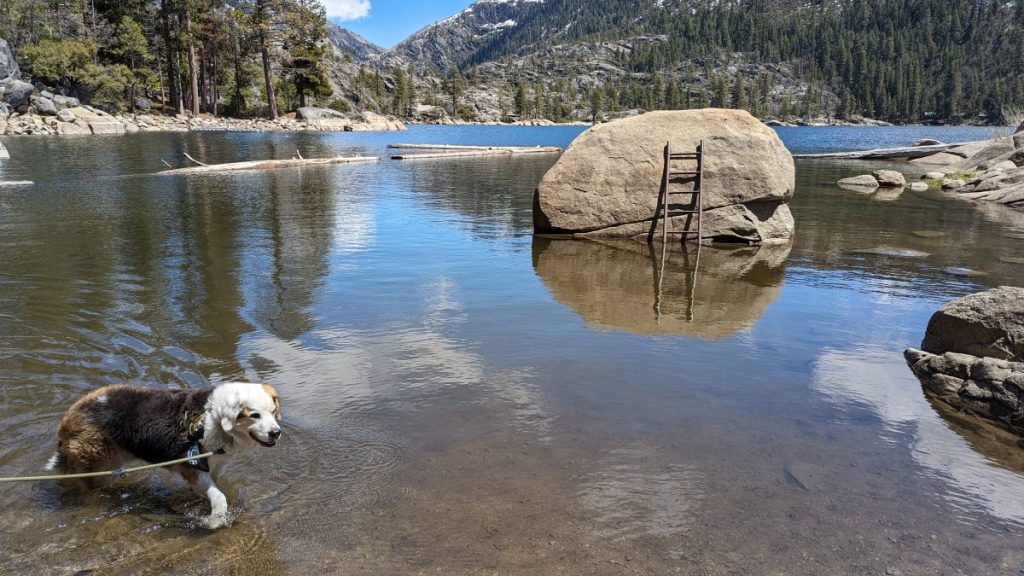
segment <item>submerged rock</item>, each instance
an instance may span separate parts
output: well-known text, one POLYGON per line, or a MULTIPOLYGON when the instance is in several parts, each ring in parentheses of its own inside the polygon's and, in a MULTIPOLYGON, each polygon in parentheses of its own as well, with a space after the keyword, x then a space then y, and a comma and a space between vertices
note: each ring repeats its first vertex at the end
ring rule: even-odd
MULTIPOLYGON (((662 220, 653 221, 658 205, 664 167, 664 147, 668 141, 675 152, 692 152, 704 140, 703 240, 754 243, 787 243, 796 229, 788 205, 795 188, 795 170, 792 157, 774 131, 746 112, 736 110, 709 109, 699 110, 654 112, 595 126, 578 137, 539 184, 534 197, 534 225, 537 232, 571 234, 592 237, 646 237, 651 231, 659 239, 662 220)), ((687 228, 687 216, 677 216, 670 225, 676 230, 687 228)), ((693 164, 679 161, 676 170, 693 169, 693 164)))
POLYGON ((903 249, 884 246, 879 247, 854 250, 850 250, 850 254, 883 256, 905 258, 925 258, 929 256, 929 253, 910 249, 903 249))

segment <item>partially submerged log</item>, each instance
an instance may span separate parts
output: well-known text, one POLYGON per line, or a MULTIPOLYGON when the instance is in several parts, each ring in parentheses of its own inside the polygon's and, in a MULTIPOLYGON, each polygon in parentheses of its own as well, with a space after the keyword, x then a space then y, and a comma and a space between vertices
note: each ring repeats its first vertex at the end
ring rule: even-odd
POLYGON ((560 154, 562 150, 556 147, 493 147, 471 146, 427 145, 389 145, 388 147, 394 149, 400 148, 418 150, 435 150, 432 152, 391 155, 392 160, 404 160, 450 158, 488 156, 499 156, 530 154, 560 154))
POLYGON ((16 187, 25 186, 29 186, 35 183, 31 181, 0 181, 0 188, 16 187))
POLYGON ((960 143, 955 144, 947 144, 904 147, 842 152, 814 154, 794 154, 793 157, 799 159, 869 159, 876 160, 909 159, 921 158, 964 145, 960 143))
POLYGON ((518 153, 550 153, 561 152, 562 148, 552 147, 543 147, 539 146, 533 147, 509 146, 484 146, 462 145, 430 144, 389 144, 386 148, 393 149, 422 150, 443 150, 455 152, 468 151, 500 151, 518 153))
POLYGON ((234 171, 265 170, 296 167, 349 163, 378 162, 378 157, 333 157, 320 159, 306 159, 298 158, 275 160, 262 160, 230 163, 202 165, 166 170, 156 173, 162 175, 199 174, 234 171))

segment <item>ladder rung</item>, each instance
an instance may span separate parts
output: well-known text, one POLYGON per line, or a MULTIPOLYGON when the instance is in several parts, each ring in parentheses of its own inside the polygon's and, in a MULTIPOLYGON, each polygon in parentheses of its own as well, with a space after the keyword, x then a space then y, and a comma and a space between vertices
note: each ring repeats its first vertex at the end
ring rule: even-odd
POLYGON ((671 210, 667 212, 666 216, 670 217, 675 216, 682 215, 697 214, 701 212, 700 210, 671 210))
POLYGON ((698 190, 686 191, 668 191, 667 194, 672 195, 687 195, 700 194, 701 192, 699 189, 698 190))
POLYGON ((700 175, 700 171, 670 171, 669 174, 670 177, 677 176, 696 176, 700 175))
POLYGON ((697 153, 674 153, 669 155, 670 159, 695 159, 701 155, 697 153))
POLYGON ((670 235, 695 235, 700 234, 696 231, 668 231, 667 234, 670 235))

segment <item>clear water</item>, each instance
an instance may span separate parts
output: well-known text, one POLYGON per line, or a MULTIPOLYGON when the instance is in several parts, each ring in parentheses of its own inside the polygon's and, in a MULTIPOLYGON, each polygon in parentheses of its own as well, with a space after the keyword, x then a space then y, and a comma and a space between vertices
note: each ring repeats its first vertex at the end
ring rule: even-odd
MULTIPOLYGON (((234 527, 211 533, 195 525, 207 506, 168 475, 143 476, 89 497, 72 497, 45 483, 0 487, 0 573, 66 574, 89 569, 103 574, 380 573, 651 574, 804 573, 1007 574, 1024 569, 1024 463, 1020 449, 927 401, 900 353, 920 341, 930 313, 951 298, 991 286, 1023 283, 1024 266, 999 260, 1024 257, 1024 215, 1000 207, 977 206, 940 193, 862 194, 837 189, 833 181, 878 165, 801 161, 793 210, 799 229, 791 250, 704 250, 696 274, 687 256, 674 252, 664 266, 642 245, 533 239, 530 212, 533 188, 555 158, 496 158, 403 162, 198 177, 149 176, 188 153, 207 162, 336 154, 385 155, 384 145, 396 141, 565 146, 581 128, 420 127, 403 134, 194 134, 72 139, 7 138, 14 159, 0 165, 0 178, 36 180, 36 187, 0 191, 0 475, 37 474, 52 452, 58 418, 77 397, 103 384, 126 382, 177 389, 239 379, 270 381, 282 392, 286 426, 281 444, 234 460, 223 483, 237 516, 234 527), (918 259, 884 255, 895 248, 927 253, 918 259), (970 268, 987 275, 967 278, 951 268, 970 268)), ((793 150, 823 151, 846 137, 847 129, 791 129, 781 133, 793 150)), ((856 129, 865 146, 908 144, 922 135, 914 129, 856 129)), ((961 140, 960 132, 927 129, 945 141, 961 140)))

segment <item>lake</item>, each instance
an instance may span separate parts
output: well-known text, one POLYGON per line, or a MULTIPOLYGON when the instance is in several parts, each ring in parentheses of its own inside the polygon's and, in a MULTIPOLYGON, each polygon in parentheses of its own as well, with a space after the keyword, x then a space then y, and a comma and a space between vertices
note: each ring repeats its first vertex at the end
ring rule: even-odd
MULTIPOLYGON (((5 138, 13 158, 0 164, 0 179, 37 181, 35 187, 0 190, 0 476, 37 474, 53 452, 58 419, 76 398, 102 385, 127 382, 167 388, 198 388, 233 380, 268 381, 283 394, 284 434, 278 446, 233 458, 222 483, 236 516, 234 526, 213 533, 197 526, 208 505, 166 474, 140 475, 88 498, 66 495, 49 483, 2 485, 0 498, 0 574, 208 574, 827 574, 1007 574, 1024 569, 1024 458, 1019 448, 995 441, 974 423, 930 404, 901 356, 906 347, 919 345, 930 315, 948 300, 989 287, 1024 283, 1023 257, 1024 215, 999 206, 979 206, 939 192, 863 194, 839 189, 832 182, 882 166, 863 162, 799 161, 795 200, 796 240, 790 248, 703 249, 697 269, 688 253, 672 250, 664 266, 646 245, 534 239, 531 194, 554 157, 467 158, 184 177, 150 175, 191 155, 207 163, 289 156, 383 155, 390 142, 566 146, 583 128, 415 127, 403 134, 224 133, 144 134, 107 138, 5 138), (894 256, 906 248, 924 256, 894 256)), ((991 137, 990 128, 780 128, 791 151, 806 152, 909 144, 922 136, 957 141, 991 137)))

